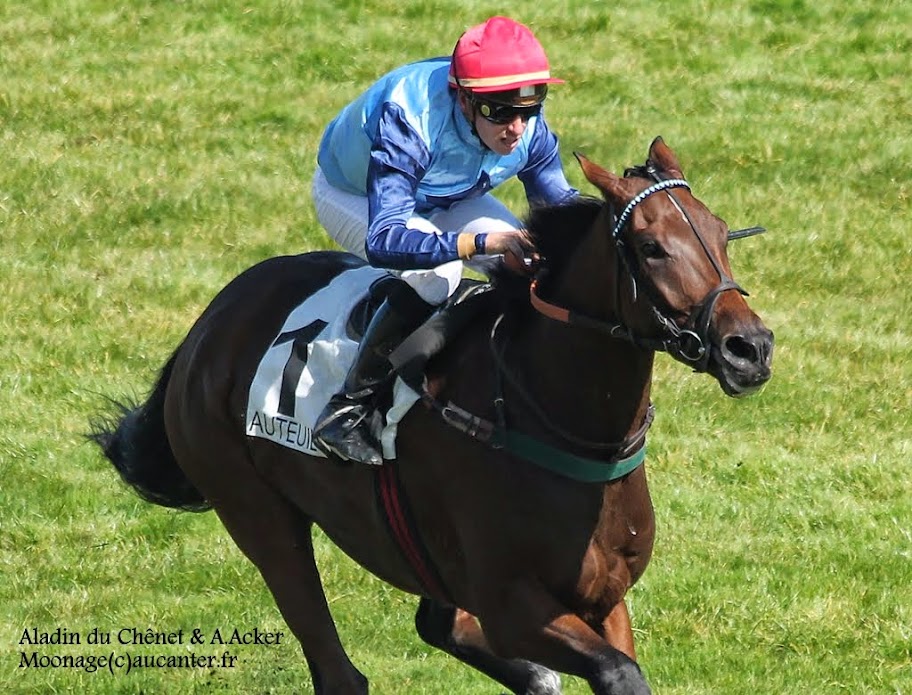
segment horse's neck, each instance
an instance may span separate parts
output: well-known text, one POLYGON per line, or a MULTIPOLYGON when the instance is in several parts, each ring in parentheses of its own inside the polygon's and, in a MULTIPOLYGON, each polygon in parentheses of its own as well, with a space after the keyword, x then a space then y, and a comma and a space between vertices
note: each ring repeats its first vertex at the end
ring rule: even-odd
MULTIPOLYGON (((541 316, 529 329, 529 344, 525 358, 538 399, 547 399, 549 394, 562 394, 554 409, 555 417, 568 426, 572 426, 585 438, 601 441, 621 441, 641 427, 649 400, 654 353, 637 347, 627 341, 611 338, 592 329, 562 324, 541 316)), ((619 270, 613 245, 607 244, 608 235, 599 231, 601 224, 595 224, 596 230, 577 248, 573 258, 554 288, 554 300, 564 306, 596 317, 608 315, 614 311, 617 282, 611 271, 619 270)))
POLYGON ((524 379, 534 397, 563 429, 582 439, 601 442, 621 442, 640 427, 649 404, 653 356, 652 352, 641 350, 626 342, 607 338, 590 330, 558 323, 543 318, 531 329, 522 354, 524 379))

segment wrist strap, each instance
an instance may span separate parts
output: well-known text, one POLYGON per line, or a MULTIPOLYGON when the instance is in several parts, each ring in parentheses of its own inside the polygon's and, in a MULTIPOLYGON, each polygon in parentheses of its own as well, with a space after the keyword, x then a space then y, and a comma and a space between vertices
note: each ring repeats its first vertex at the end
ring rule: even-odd
POLYGON ((459 258, 466 261, 476 254, 476 234, 472 233, 460 233, 457 238, 457 253, 459 258))

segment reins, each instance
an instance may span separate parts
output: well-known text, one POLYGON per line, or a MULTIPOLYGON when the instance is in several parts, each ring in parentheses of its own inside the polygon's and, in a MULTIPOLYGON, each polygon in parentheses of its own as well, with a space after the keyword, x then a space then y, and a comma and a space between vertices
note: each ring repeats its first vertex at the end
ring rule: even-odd
POLYGON ((489 343, 495 364, 497 379, 495 405, 498 410, 498 419, 501 426, 506 430, 506 419, 503 411, 505 401, 500 377, 503 377, 544 426, 553 434, 577 447, 598 452, 611 450, 617 458, 624 458, 644 438, 654 418, 654 407, 650 404, 642 425, 635 433, 621 442, 598 442, 581 438, 553 422, 548 415, 508 367, 504 358, 508 339, 503 339, 499 348, 497 337, 504 315, 502 314, 493 322, 489 343))
POLYGON ((493 323, 489 341, 494 362, 496 423, 482 418, 449 401, 445 403, 437 400, 423 385, 413 384, 425 406, 438 414, 450 426, 495 449, 501 449, 538 466, 568 478, 582 482, 609 482, 627 475, 641 465, 645 459, 645 438, 654 418, 654 407, 650 403, 639 428, 622 442, 594 442, 578 437, 552 422, 548 415, 528 392, 507 366, 504 356, 507 340, 498 346, 498 333, 505 315, 500 314, 493 323), (588 450, 593 456, 583 456, 574 454, 508 427, 506 420, 506 406, 503 388, 504 378, 544 426, 560 439, 579 449, 588 450))

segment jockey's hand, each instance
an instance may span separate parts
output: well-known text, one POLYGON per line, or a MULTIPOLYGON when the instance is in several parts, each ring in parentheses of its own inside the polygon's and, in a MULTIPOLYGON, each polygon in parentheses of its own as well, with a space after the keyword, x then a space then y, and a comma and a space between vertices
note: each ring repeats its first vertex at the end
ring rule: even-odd
POLYGON ((504 254, 504 263, 511 271, 527 275, 530 271, 526 259, 530 259, 534 267, 537 258, 532 241, 523 230, 513 230, 502 232, 491 232, 486 235, 484 252, 489 255, 504 254))
POLYGON ((486 235, 484 253, 490 255, 504 254, 510 252, 521 258, 534 249, 531 241, 525 232, 521 230, 510 230, 512 231, 494 232, 490 232, 486 235))

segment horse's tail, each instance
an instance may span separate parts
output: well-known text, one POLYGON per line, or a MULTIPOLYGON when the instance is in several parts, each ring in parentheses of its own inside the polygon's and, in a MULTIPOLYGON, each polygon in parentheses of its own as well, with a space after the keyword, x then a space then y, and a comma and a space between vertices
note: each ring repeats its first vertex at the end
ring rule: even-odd
POLYGON ((158 505, 198 512, 209 510, 211 506, 180 469, 168 440, 164 422, 164 403, 166 390, 176 357, 176 351, 162 369, 153 391, 144 404, 114 402, 121 415, 112 419, 94 421, 88 438, 98 445, 120 474, 121 478, 145 500, 158 505))

